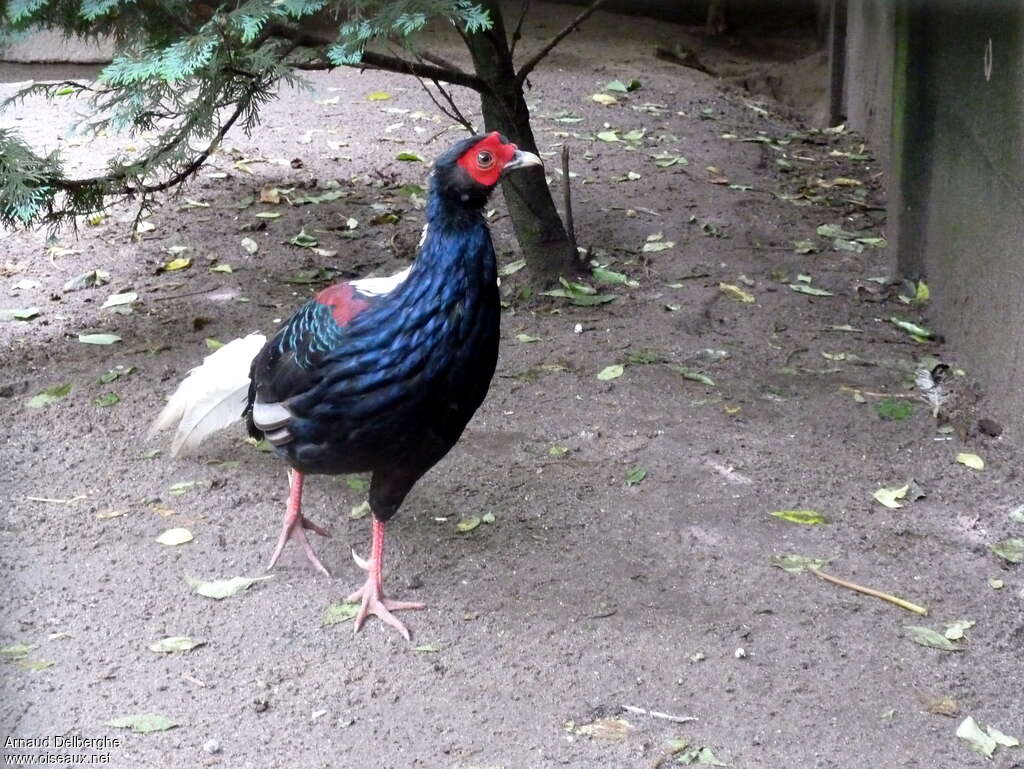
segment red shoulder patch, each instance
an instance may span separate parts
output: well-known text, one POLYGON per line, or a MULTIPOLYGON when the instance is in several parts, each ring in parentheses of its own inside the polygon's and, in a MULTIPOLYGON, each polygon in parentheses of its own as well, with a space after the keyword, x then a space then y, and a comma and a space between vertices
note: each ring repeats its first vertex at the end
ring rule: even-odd
POLYGON ((339 283, 327 287, 316 294, 314 298, 317 302, 331 308, 334 320, 340 326, 345 326, 355 317, 368 307, 370 303, 366 299, 356 296, 354 288, 348 283, 339 283))

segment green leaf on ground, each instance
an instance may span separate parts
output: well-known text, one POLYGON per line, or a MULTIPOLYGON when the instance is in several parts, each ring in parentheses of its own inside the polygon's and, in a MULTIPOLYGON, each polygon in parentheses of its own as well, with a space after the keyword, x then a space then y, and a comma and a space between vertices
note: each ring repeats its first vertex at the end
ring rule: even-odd
POLYGON ((110 281, 110 273, 104 270, 94 269, 76 276, 63 283, 62 290, 66 292, 76 291, 88 288, 104 285, 110 281))
POLYGON ((718 759, 711 748, 706 746, 693 746, 682 751, 676 754, 676 763, 684 765, 696 765, 715 766, 722 767, 730 765, 718 759))
POLYGON ((991 758, 999 744, 994 737, 982 730, 972 716, 967 716, 958 726, 955 733, 957 737, 964 741, 970 749, 982 755, 987 758, 991 758))
POLYGON ((807 510, 785 510, 771 512, 770 515, 791 522, 804 525, 816 525, 825 524, 829 521, 823 515, 815 511, 807 510))
POLYGON ((467 533, 477 528, 481 523, 481 518, 478 516, 471 516, 462 519, 457 523, 455 528, 458 533, 467 533))
POLYGON ((129 305, 138 300, 138 292, 131 291, 109 295, 101 307, 102 309, 119 306, 129 305))
POLYGON ((37 317, 41 314, 38 307, 32 307, 21 309, 4 309, 0 310, 0 321, 10 321, 14 320, 23 321, 28 321, 37 317))
POLYGON ((194 592, 201 596, 217 600, 221 600, 235 595, 247 589, 255 583, 266 580, 271 579, 273 575, 252 578, 246 577, 237 577, 208 581, 190 577, 186 577, 187 583, 192 587, 194 592))
POLYGON ((329 626, 350 620, 354 618, 358 612, 359 608, 359 603, 349 602, 343 602, 329 605, 324 611, 321 622, 321 626, 329 626))
POLYGON ((107 726, 118 728, 128 728, 137 733, 143 734, 153 732, 166 730, 177 727, 178 723, 164 716, 150 713, 143 713, 116 717, 106 722, 107 726))
POLYGON ((318 245, 317 239, 307 233, 302 229, 299 233, 292 237, 288 242, 289 244, 304 248, 311 248, 318 245))
POLYGON ((782 569, 790 573, 801 573, 811 568, 819 569, 826 565, 830 559, 821 559, 793 554, 773 556, 770 561, 771 565, 782 569))
POLYGON ((1024 539, 1016 538, 1009 538, 996 543, 990 546, 991 551, 1008 562, 1015 564, 1024 563, 1024 539))
POLYGON ((970 620, 957 620, 947 625, 943 635, 948 639, 952 641, 961 640, 964 636, 964 632, 974 626, 977 622, 970 620))
POLYGON ((995 727, 988 725, 986 729, 987 734, 993 738, 1000 745, 1008 747, 1015 747, 1020 746, 1021 742, 1018 738, 1008 735, 1007 735, 995 727))
POLYGON ((934 332, 925 327, 907 320, 894 316, 889 318, 890 322, 913 337, 916 341, 927 341, 934 338, 934 332))
POLYGON ((718 287, 720 292, 731 299, 744 303, 752 303, 756 302, 755 297, 751 294, 742 289, 737 285, 721 282, 718 287))
POLYGON ((345 482, 349 489, 358 493, 365 493, 370 487, 370 481, 366 478, 360 475, 345 475, 345 482))
POLYGON ((441 645, 434 643, 427 643, 429 644, 424 644, 413 647, 412 651, 419 653, 437 653, 441 651, 441 645))
POLYGON ((615 379, 622 376, 624 372, 624 366, 621 364, 613 364, 604 368, 597 374, 597 378, 602 381, 607 381, 615 379))
POLYGON ((597 266, 592 269, 592 275, 597 283, 609 285, 625 285, 632 288, 640 286, 638 282, 629 278, 629 276, 623 273, 610 270, 604 267, 597 266))
POLYGON ((115 393, 106 393, 95 398, 93 402, 96 406, 103 407, 109 407, 115 405, 120 402, 120 397, 115 393))
POLYGON ((46 669, 53 666, 55 662, 47 660, 27 660, 23 659, 17 661, 17 664, 24 669, 29 671, 36 672, 46 669))
POLYGON ((638 466, 630 469, 625 478, 627 487, 637 485, 644 481, 648 474, 647 470, 642 467, 638 466))
POLYGON ((181 481, 173 484, 168 488, 168 493, 174 496, 180 496, 194 489, 197 484, 197 481, 181 481))
POLYGON ((716 386, 715 382, 708 376, 696 370, 674 364, 668 366, 671 370, 679 374, 685 379, 698 382, 712 387, 716 386))
POLYGON ((64 383, 47 389, 28 399, 26 403, 27 407, 32 408, 42 408, 63 398, 71 392, 72 388, 72 383, 64 383))
POLYGON ((206 641, 196 640, 186 636, 174 636, 164 638, 158 641, 148 644, 148 648, 152 651, 158 653, 169 653, 187 651, 191 650, 200 646, 205 645, 206 641))
POLYGON ((10 660, 16 660, 26 657, 35 647, 35 645, 25 644, 19 643, 0 648, 0 657, 10 660))
POLYGON ((127 376, 131 374, 136 370, 134 366, 127 366, 119 365, 114 368, 107 371, 98 378, 98 383, 103 384, 108 384, 116 380, 121 377, 127 376))
POLYGON ((245 237, 241 239, 240 244, 243 250, 250 254, 255 254, 259 250, 259 246, 255 240, 249 237, 245 237))
POLYGON ((499 276, 506 277, 511 275, 525 268, 526 264, 526 259, 520 259, 502 266, 498 271, 499 276))
POLYGON ((626 719, 610 718, 601 718, 592 723, 579 726, 575 730, 576 734, 589 736, 595 739, 600 739, 612 741, 621 741, 626 739, 633 727, 626 719))
POLYGON ((793 291, 807 295, 823 297, 827 297, 834 296, 834 293, 826 290, 807 285, 803 283, 793 283, 789 284, 789 287, 793 291))
POLYGON ((555 444, 548 449, 548 455, 555 458, 559 458, 564 456, 570 452, 570 448, 563 445, 555 444))
POLYGON ((121 341, 121 337, 115 334, 107 333, 99 333, 95 334, 79 334, 78 341, 85 344, 102 345, 110 345, 121 341))
POLYGON ((963 648, 955 644, 941 633, 926 627, 920 626, 905 626, 904 629, 907 633, 907 637, 919 645, 944 651, 961 651, 963 648))
POLYGON ((914 404, 908 400, 899 400, 891 398, 886 398, 874 404, 874 409, 881 419, 889 421, 895 421, 907 419, 914 413, 914 404))
POLYGON ((166 530, 159 535, 156 540, 159 543, 166 546, 176 546, 184 544, 193 540, 194 536, 188 529, 180 527, 174 527, 166 530))
POLYGON ((350 518, 356 520, 364 518, 367 515, 371 513, 371 509, 369 501, 365 500, 357 506, 353 506, 350 511, 350 518))
POLYGON ((605 85, 605 90, 621 93, 627 93, 641 88, 641 81, 634 79, 626 83, 624 83, 616 78, 605 85))
POLYGON ((681 155, 662 152, 650 156, 657 167, 666 168, 676 165, 688 165, 688 159, 681 155))
POLYGON ((880 488, 873 493, 874 499, 886 507, 892 509, 897 509, 904 506, 898 500, 906 498, 909 487, 909 483, 903 486, 896 488, 880 488))
POLYGON ((980 471, 984 469, 985 465, 984 460, 976 454, 965 452, 957 453, 956 462, 964 465, 974 470, 980 471))
POLYGON ((396 156, 396 160, 407 162, 424 162, 424 158, 417 153, 409 152, 401 152, 396 156))
POLYGON ((832 224, 823 224, 818 227, 816 231, 819 236, 830 239, 837 238, 852 240, 857 238, 857 234, 843 229, 840 226, 832 224))

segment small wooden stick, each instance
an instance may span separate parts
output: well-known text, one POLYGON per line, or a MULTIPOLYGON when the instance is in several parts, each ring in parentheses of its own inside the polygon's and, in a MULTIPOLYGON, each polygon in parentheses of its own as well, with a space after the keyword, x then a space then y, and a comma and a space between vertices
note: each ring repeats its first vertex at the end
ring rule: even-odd
POLYGON ((695 717, 685 716, 677 716, 657 711, 649 710, 639 707, 627 705, 621 705, 622 709, 628 712, 641 715, 647 715, 659 719, 670 721, 676 723, 686 723, 699 720, 695 717))
MULTIPOLYGON (((563 185, 565 225, 570 242, 575 251, 578 247, 574 225, 571 198, 571 189, 569 165, 569 148, 568 144, 563 144, 561 155, 561 162, 563 174, 563 185)), ((578 259, 578 250, 576 256, 578 259)))
POLYGON ((825 573, 814 567, 809 567, 809 571, 816 576, 824 580, 857 592, 878 598, 896 605, 908 611, 921 615, 928 615, 927 609, 895 596, 850 582, 825 573))
POLYGON ((863 396, 876 398, 907 399, 921 399, 917 394, 885 393, 873 392, 846 385, 841 385, 839 390, 847 392, 859 393, 863 396))

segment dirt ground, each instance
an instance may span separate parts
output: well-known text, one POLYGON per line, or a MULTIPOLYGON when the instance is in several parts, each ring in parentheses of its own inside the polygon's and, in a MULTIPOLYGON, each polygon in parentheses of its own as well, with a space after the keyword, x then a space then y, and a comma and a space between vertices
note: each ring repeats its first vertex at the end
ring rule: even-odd
MULTIPOLYGON (((955 347, 911 339, 890 317, 928 324, 927 305, 907 305, 874 278, 891 273, 884 236, 885 179, 856 135, 814 132, 774 101, 653 55, 654 45, 703 44, 692 30, 600 13, 535 71, 530 98, 540 148, 552 162, 563 141, 572 146, 576 227, 593 258, 636 283, 599 287, 615 301, 590 307, 529 293, 523 272, 505 275, 501 361, 489 397, 452 453, 418 484, 391 527, 386 581, 397 595, 428 602, 428 610, 407 615, 412 645, 374 619, 356 636, 349 622, 324 626, 324 613, 362 580, 348 550, 367 550, 369 524, 349 514, 363 500, 356 481, 317 477, 307 484, 307 513, 334 533, 314 543, 334 577, 321 577, 291 545, 271 578, 220 602, 194 594, 185 578, 260 577, 277 534, 287 489, 281 463, 244 442, 241 426, 211 441, 200 456, 170 460, 165 442, 145 443, 145 430, 178 380, 209 351, 205 341, 270 330, 327 278, 391 273, 412 258, 423 216, 403 185, 424 184, 425 164, 395 160, 400 151, 432 157, 457 137, 414 80, 349 70, 312 76, 313 92, 284 92, 251 138, 237 133, 181 198, 168 199, 136 242, 128 206, 47 244, 44 232, 0 235, 2 308, 39 308, 34 320, 0 322, 3 528, 2 737, 118 738, 113 748, 47 751, 107 754, 116 767, 650 768, 715 757, 733 767, 954 768, 986 763, 954 734, 965 716, 1024 739, 1024 574, 988 549, 999 540, 1023 536, 1020 436, 951 436, 912 395, 913 372, 922 360, 956 362, 955 347), (927 617, 771 563, 786 553, 830 559, 825 571, 928 607, 927 617), (943 629, 959 619, 976 622, 953 653, 912 643, 905 625, 943 629), (141 713, 167 716, 177 727, 144 735, 106 725, 113 718, 141 713), (265 185, 331 198, 301 206, 254 202, 265 185), (643 84, 607 107, 591 100, 610 80, 643 84), (205 641, 192 651, 159 654, 147 646, 170 635, 205 641), (111 274, 104 286, 66 292, 65 281, 94 268, 111 274), (897 510, 873 500, 875 490, 917 483, 897 510), (828 522, 804 526, 770 515, 785 510, 816 510, 828 522), (69 382, 72 391, 43 408, 28 407, 33 395, 69 382), (101 307, 111 294, 137 292, 131 315, 101 307), (190 529, 195 540, 176 547, 156 542, 173 526, 190 529), (83 333, 117 333, 112 346, 82 344, 83 333), (326 253, 288 244, 303 228, 326 253), (857 240, 818 236, 820 225, 838 225, 857 240), (955 461, 961 451, 984 458, 981 472, 955 461), (188 269, 156 272, 175 256, 193 259, 188 269), (485 515, 489 520, 462 534, 457 523, 485 515), (829 296, 801 294, 790 285, 828 290, 829 296), (597 377, 619 363, 621 377, 597 377)), ((69 113, 29 102, 11 121, 41 144, 55 145, 69 113)), ((700 54, 711 68, 765 71, 727 39, 700 54)), ((94 144, 64 139, 73 170, 93 167, 102 148, 141 142, 116 136, 94 144)), ((520 47, 531 51, 570 17, 572 9, 544 7, 520 47)), ((492 227, 503 266, 518 259, 499 193, 492 227)), ((999 746, 990 767, 1024 767, 1024 749, 999 746)), ((57 70, 6 68, 9 81, 58 76, 57 70)))

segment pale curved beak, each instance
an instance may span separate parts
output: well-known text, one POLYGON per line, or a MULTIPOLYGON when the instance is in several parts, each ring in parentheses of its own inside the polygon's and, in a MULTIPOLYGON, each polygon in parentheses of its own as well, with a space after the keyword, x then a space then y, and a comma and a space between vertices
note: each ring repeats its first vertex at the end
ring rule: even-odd
POLYGON ((543 166, 541 158, 536 154, 523 150, 517 149, 511 160, 502 168, 502 175, 512 170, 533 166, 543 166))

